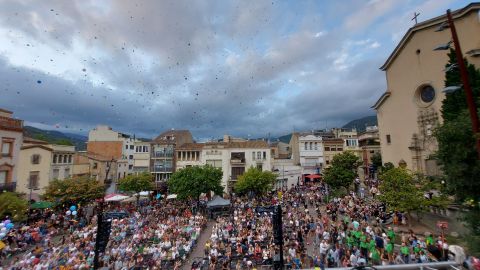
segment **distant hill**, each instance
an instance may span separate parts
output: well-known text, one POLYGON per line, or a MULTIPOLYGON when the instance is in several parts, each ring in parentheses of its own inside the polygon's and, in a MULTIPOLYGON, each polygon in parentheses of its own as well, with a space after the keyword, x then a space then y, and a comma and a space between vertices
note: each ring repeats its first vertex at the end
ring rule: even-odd
POLYGON ((349 128, 347 129, 356 128, 359 132, 365 131, 367 125, 368 126, 372 126, 377 125, 377 119, 376 115, 372 116, 368 116, 361 118, 353 120, 344 125, 342 128, 349 128))
POLYGON ((89 139, 85 136, 77 134, 64 133, 57 131, 48 130, 44 130, 37 128, 29 126, 24 126, 24 132, 25 136, 46 141, 53 144, 59 144, 74 145, 76 148, 76 150, 86 150, 86 141, 89 139))
POLYGON ((292 135, 290 132, 290 134, 284 135, 279 137, 278 140, 284 143, 290 144, 289 143, 291 139, 292 135))

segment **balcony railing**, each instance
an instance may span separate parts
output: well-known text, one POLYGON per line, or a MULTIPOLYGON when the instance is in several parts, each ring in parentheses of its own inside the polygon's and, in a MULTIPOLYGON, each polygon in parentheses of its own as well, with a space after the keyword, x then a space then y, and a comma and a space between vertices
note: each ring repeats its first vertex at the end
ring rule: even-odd
POLYGON ((230 160, 231 164, 245 164, 245 159, 232 159, 230 160))
POLYGON ((14 192, 16 188, 16 182, 12 182, 10 183, 6 183, 0 184, 0 192, 4 192, 5 191, 10 192, 14 192))
POLYGON ((305 163, 300 165, 302 166, 302 167, 306 169, 313 169, 320 168, 324 165, 321 163, 305 163))
POLYGON ((152 171, 153 172, 172 172, 173 167, 169 167, 157 166, 153 166, 152 171))
POLYGON ((173 152, 152 152, 152 157, 156 158, 169 157, 173 157, 173 152))
POLYGON ((1 116, 0 117, 0 129, 5 129, 9 130, 22 131, 23 129, 23 120, 20 120, 12 118, 1 116))

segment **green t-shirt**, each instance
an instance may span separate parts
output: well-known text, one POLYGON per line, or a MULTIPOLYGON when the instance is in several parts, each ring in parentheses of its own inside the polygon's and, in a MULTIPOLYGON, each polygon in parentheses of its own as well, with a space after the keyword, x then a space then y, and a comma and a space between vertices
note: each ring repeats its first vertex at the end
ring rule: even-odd
POLYGON ((390 254, 394 253, 393 252, 393 248, 394 249, 393 243, 388 243, 386 246, 386 252, 390 254))
POLYGON ((390 230, 388 231, 387 232, 388 237, 392 240, 395 239, 395 234, 393 230, 390 230))
POLYGON ((375 240, 372 239, 369 243, 369 250, 371 251, 376 248, 376 245, 375 240))
POLYGON ((381 260, 380 259, 380 255, 377 249, 375 249, 371 251, 372 253, 372 260, 377 261, 381 260))
POLYGON ((426 244, 429 245, 433 245, 434 243, 433 237, 432 236, 428 236, 426 239, 426 244))
POLYGON ((410 252, 409 248, 406 246, 402 246, 400 250, 403 255, 408 255, 410 252))
POLYGON ((360 243, 360 247, 363 248, 368 249, 369 245, 366 241, 361 241, 360 243))

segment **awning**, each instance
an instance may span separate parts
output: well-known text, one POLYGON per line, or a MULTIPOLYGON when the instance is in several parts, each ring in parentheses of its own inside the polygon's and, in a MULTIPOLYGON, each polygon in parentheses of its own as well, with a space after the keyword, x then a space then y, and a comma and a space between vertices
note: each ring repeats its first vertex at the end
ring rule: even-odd
POLYGON ((219 196, 215 196, 215 198, 207 203, 207 208, 221 207, 230 206, 230 200, 225 199, 219 196))
POLYGON ((318 179, 322 178, 320 175, 316 174, 311 174, 304 177, 312 179, 318 179))
POLYGON ((104 198, 106 202, 119 201, 121 201, 127 198, 129 198, 130 197, 122 194, 110 194, 104 197, 104 198))
POLYGON ((36 202, 32 204, 31 204, 30 208, 33 209, 44 209, 53 207, 54 204, 50 202, 44 201, 39 201, 37 202, 36 202))
POLYGON ((177 197, 177 195, 175 194, 171 194, 167 196, 167 199, 176 199, 177 197))

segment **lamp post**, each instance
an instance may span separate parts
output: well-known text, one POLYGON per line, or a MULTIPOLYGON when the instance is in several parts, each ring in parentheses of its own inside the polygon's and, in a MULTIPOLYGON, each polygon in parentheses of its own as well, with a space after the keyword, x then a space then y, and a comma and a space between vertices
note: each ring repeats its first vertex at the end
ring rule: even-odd
MULTIPOLYGON (((437 31, 442 31, 446 29, 446 28, 450 28, 452 37, 453 40, 442 46, 437 47, 435 50, 446 50, 450 48, 450 43, 454 45, 457 61, 456 67, 458 67, 460 72, 461 78, 465 92, 470 116, 472 124, 472 130, 475 137, 476 143, 476 148, 478 157, 480 160, 480 142, 479 131, 480 125, 476 106, 473 95, 473 92, 469 82, 467 69, 464 62, 462 53, 455 26, 452 17, 450 9, 446 11, 448 24, 444 22, 438 29, 437 31)), ((446 89, 445 93, 450 93, 460 88, 459 87, 451 86, 450 89, 446 89)))

